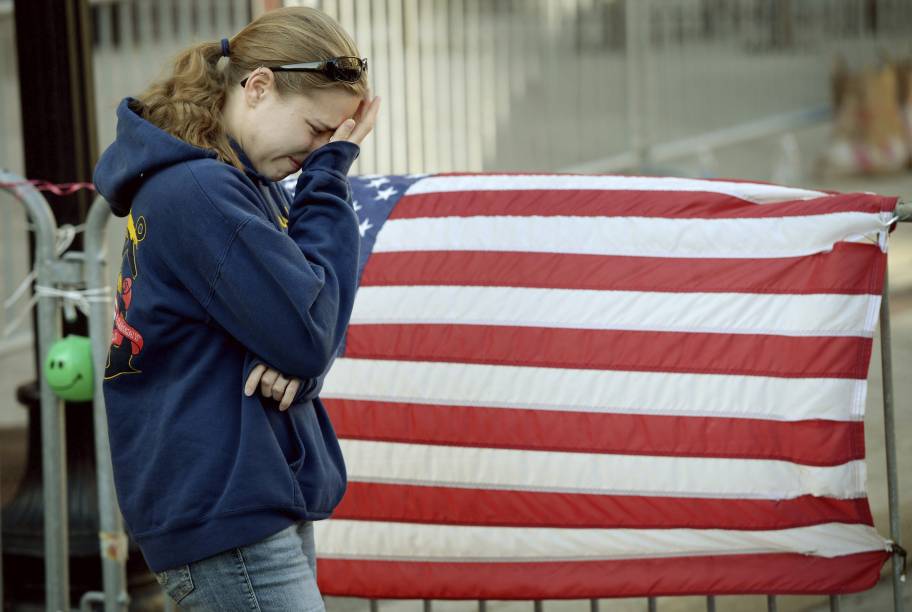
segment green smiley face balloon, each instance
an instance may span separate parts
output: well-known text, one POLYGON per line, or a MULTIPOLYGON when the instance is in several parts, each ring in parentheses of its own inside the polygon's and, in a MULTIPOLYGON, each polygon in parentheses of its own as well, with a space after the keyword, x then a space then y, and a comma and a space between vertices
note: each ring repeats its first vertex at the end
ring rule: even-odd
POLYGON ((93 369, 91 355, 91 343, 89 337, 70 335, 56 342, 52 345, 44 364, 44 374, 49 385, 56 395, 62 399, 72 401, 89 401, 93 399, 94 387, 93 369))

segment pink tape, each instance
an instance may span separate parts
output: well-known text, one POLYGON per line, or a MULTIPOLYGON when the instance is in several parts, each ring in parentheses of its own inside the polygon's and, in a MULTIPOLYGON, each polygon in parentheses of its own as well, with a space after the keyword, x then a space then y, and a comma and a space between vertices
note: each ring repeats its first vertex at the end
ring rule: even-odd
POLYGON ((41 180, 25 180, 27 181, 9 182, 0 182, 0 188, 6 189, 11 188, 15 188, 22 185, 31 185, 40 191, 46 191, 61 196, 70 195, 84 189, 94 191, 95 187, 92 183, 78 182, 57 184, 41 180))

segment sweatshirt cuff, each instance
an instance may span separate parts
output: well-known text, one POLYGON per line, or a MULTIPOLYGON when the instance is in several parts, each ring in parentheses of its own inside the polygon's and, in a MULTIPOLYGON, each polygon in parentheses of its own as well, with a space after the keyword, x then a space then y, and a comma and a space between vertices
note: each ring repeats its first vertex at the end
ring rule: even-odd
POLYGON ((302 165, 302 172, 317 169, 334 170, 346 176, 360 152, 360 146, 352 142, 340 140, 323 145, 311 153, 304 161, 302 165))

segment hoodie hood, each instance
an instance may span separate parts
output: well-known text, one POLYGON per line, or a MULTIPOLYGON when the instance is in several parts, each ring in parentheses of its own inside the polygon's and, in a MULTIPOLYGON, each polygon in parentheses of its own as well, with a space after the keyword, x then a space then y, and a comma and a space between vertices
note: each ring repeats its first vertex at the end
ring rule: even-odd
POLYGON ((119 105, 117 111, 117 127, 115 141, 105 150, 96 166, 93 179, 98 191, 109 203, 114 214, 123 217, 129 213, 134 196, 146 179, 167 167, 186 161, 203 158, 216 158, 215 152, 189 144, 175 137, 142 118, 135 109, 140 107, 141 102, 133 98, 126 98, 119 105))

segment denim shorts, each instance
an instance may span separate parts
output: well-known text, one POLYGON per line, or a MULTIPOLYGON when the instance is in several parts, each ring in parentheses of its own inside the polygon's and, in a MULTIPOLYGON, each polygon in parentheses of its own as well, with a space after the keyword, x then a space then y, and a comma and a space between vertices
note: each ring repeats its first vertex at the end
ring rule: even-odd
POLYGON ((168 595, 179 605, 181 610, 216 612, 237 612, 245 610, 269 612, 323 612, 325 608, 316 581, 316 560, 312 521, 302 521, 253 544, 232 549, 201 560, 156 573, 156 578, 168 595))

